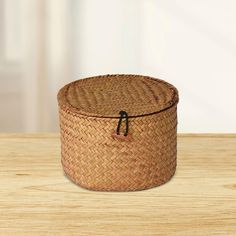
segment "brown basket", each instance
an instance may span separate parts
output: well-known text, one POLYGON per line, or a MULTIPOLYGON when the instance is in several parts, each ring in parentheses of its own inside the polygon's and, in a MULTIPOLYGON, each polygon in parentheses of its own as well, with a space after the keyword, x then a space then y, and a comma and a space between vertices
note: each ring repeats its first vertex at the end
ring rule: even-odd
POLYGON ((145 189, 160 185, 168 181, 174 174, 176 168, 177 140, 177 113, 178 93, 177 89, 165 81, 145 76, 135 75, 103 75, 84 79, 73 82, 63 87, 58 94, 61 140, 62 165, 65 173, 73 182, 85 188, 93 190, 110 191, 128 191, 145 189))

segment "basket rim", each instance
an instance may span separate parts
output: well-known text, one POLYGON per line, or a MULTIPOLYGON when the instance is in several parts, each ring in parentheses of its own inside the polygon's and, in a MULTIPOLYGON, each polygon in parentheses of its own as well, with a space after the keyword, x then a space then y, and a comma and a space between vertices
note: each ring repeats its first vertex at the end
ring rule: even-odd
POLYGON ((105 115, 84 111, 75 107, 68 101, 67 96, 69 88, 79 82, 84 81, 91 80, 95 80, 99 78, 114 78, 118 79, 120 77, 137 77, 134 79, 139 79, 142 77, 149 80, 153 81, 157 83, 161 83, 163 84, 173 91, 173 95, 172 98, 164 108, 160 109, 153 110, 153 112, 148 112, 143 114, 133 115, 129 115, 130 118, 140 117, 147 116, 159 113, 167 110, 176 105, 179 101, 179 96, 177 88, 164 80, 144 75, 132 74, 106 74, 102 75, 92 76, 73 81, 63 86, 59 91, 57 95, 58 104, 60 108, 65 110, 68 113, 70 113, 76 116, 80 116, 98 118, 107 118, 112 119, 112 118, 116 119, 119 118, 119 115, 105 115))

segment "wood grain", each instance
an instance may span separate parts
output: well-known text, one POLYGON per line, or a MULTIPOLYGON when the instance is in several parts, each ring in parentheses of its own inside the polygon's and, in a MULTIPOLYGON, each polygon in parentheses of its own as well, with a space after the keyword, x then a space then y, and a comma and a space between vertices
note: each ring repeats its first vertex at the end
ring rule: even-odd
POLYGON ((83 189, 70 182, 63 174, 60 162, 60 143, 58 134, 0 134, 0 235, 116 235, 205 235, 236 235, 236 135, 218 135, 214 134, 206 135, 178 135, 178 164, 177 171, 173 179, 163 186, 144 191, 124 193, 106 192, 94 192, 83 189))

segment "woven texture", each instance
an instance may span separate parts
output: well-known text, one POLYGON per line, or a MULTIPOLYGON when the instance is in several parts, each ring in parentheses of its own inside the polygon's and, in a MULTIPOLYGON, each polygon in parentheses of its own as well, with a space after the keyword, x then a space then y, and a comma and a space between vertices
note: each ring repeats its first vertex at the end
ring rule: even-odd
MULTIPOLYGON (((79 80, 65 86, 58 92, 59 114, 60 120, 61 142, 62 166, 67 176, 75 183, 87 189, 105 191, 129 191, 145 189, 160 185, 168 181, 173 175, 176 169, 177 139, 177 113, 178 93, 175 87, 161 80, 144 76, 132 75, 105 75, 79 80), (129 132, 130 140, 122 140, 114 138, 112 135, 116 130, 118 121, 120 117, 118 113, 122 110, 127 111, 129 118, 129 132)), ((124 132, 124 121, 122 121, 121 130, 121 136, 124 132)))

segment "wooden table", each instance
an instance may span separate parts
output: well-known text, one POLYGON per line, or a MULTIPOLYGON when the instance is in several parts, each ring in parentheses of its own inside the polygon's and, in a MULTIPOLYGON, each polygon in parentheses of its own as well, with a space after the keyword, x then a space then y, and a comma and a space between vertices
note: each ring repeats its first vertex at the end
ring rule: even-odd
POLYGON ((123 193, 107 192, 94 192, 83 189, 70 182, 63 174, 60 162, 60 143, 58 134, 1 134, 0 139, 0 236, 11 235, 104 235, 185 235, 189 236, 198 235, 232 235, 236 236, 236 135, 178 135, 178 166, 177 171, 173 179, 163 186, 144 191, 123 193))

